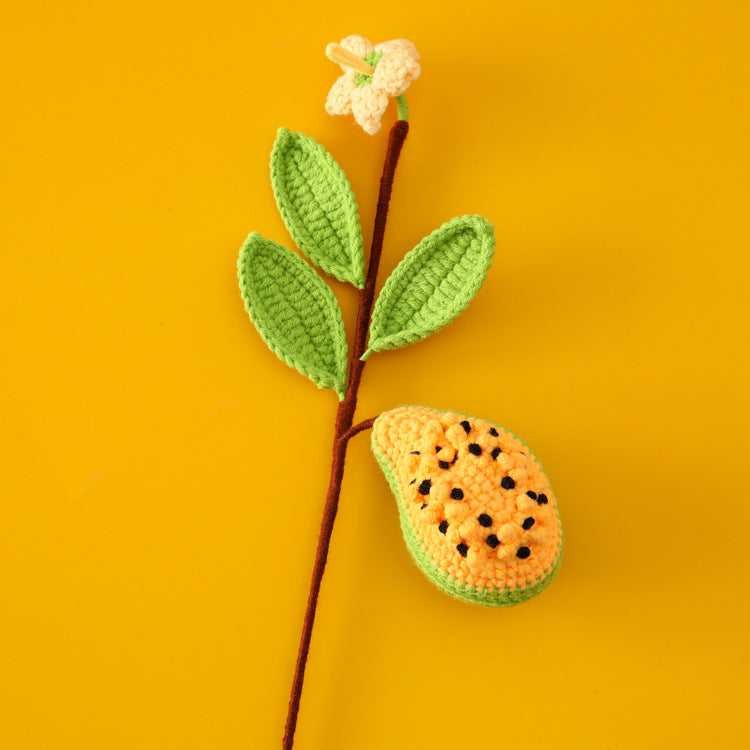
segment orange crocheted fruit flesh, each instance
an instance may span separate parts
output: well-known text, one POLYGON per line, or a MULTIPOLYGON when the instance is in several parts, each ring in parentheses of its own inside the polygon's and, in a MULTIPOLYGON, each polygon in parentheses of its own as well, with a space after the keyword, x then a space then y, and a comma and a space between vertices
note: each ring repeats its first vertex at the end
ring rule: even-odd
POLYGON ((432 581, 451 594, 465 600, 488 605, 505 606, 523 601, 540 592, 557 572, 562 550, 562 529, 555 496, 538 460, 521 440, 501 426, 483 419, 422 407, 403 407, 382 413, 373 426, 372 447, 396 495, 406 542, 416 562, 432 581))

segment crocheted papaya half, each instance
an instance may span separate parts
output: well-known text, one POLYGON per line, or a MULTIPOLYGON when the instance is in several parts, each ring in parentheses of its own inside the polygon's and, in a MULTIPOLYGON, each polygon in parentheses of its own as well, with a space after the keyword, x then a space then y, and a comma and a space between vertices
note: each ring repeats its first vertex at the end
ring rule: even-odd
POLYGON ((549 585, 559 568, 563 544, 562 527, 555 496, 541 465, 525 444, 511 432, 489 421, 447 411, 411 406, 383 412, 374 422, 371 447, 396 497, 405 543, 418 566, 437 587, 462 600, 488 606, 511 606, 533 597, 549 585))

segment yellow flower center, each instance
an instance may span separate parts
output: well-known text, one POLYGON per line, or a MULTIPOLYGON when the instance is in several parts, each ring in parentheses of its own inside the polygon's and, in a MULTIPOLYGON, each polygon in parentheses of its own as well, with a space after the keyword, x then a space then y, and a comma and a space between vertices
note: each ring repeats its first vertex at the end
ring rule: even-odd
POLYGON ((332 43, 327 45, 325 53, 329 59, 338 64, 343 65, 357 72, 370 77, 374 72, 375 68, 356 55, 339 44, 332 43))

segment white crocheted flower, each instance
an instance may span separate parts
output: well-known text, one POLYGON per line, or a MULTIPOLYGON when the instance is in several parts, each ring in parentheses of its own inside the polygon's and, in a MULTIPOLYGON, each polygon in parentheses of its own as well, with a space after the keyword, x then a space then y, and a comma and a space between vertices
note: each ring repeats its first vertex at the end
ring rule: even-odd
POLYGON ((389 98, 401 97, 409 86, 420 74, 419 55, 413 43, 404 39, 391 40, 374 45, 364 37, 352 35, 342 40, 340 44, 329 44, 325 52, 328 57, 339 64, 344 72, 336 81, 329 92, 325 107, 328 114, 343 115, 353 114, 357 123, 370 135, 377 133, 381 127, 381 118, 387 107, 389 98))

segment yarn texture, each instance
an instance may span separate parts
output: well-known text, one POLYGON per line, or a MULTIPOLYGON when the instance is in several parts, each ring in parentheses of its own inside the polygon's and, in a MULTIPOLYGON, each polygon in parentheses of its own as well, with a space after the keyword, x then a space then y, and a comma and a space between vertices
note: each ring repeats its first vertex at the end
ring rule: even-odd
POLYGON ((366 133, 373 135, 380 131, 382 117, 388 105, 389 98, 396 98, 399 103, 399 119, 407 119, 408 115, 404 95, 413 80, 419 77, 421 70, 419 61, 420 57, 414 44, 406 39, 392 40, 373 45, 368 39, 357 35, 350 35, 337 44, 330 44, 326 51, 329 58, 341 66, 343 73, 332 86, 327 98, 325 107, 328 114, 343 115, 353 114, 356 121, 366 133))
POLYGON ((271 182, 278 209, 293 240, 314 265, 343 282, 348 282, 361 289, 364 285, 364 262, 363 243, 357 202, 345 173, 327 150, 312 138, 300 132, 293 132, 286 128, 279 128, 270 159, 271 182))
POLYGON ((374 307, 369 333, 368 349, 363 356, 364 360, 373 352, 402 347, 425 338, 451 322, 466 308, 481 286, 492 261, 495 246, 494 227, 488 220, 480 216, 463 216, 452 219, 430 234, 406 255, 386 281, 374 307))
POLYGON ((329 285, 299 255, 253 231, 241 248, 237 272, 245 308, 264 341, 285 362, 340 397, 334 425, 330 473, 285 724, 283 749, 292 750, 313 628, 343 482, 349 441, 364 430, 372 429, 372 449, 395 495, 405 542, 416 564, 439 588, 466 602, 501 608, 524 601, 547 587, 559 568, 562 546, 562 529, 554 495, 537 459, 515 435, 489 421, 423 407, 401 407, 354 423, 363 371, 371 353, 407 346, 432 335, 462 313, 482 285, 495 253, 494 225, 478 214, 455 217, 434 231, 403 257, 375 297, 396 166, 410 126, 405 91, 421 72, 416 46, 401 38, 376 45, 355 34, 326 47, 326 55, 344 71, 327 96, 326 109, 330 114, 352 114, 367 134, 377 133, 390 99, 396 100, 398 118, 391 128, 381 174, 366 276, 359 210, 352 188, 343 170, 324 147, 305 134, 280 127, 270 157, 272 189, 284 223, 301 252, 320 270, 359 289, 350 360, 341 309, 329 285))
POLYGON ((339 304, 329 287, 304 260, 284 246, 253 232, 248 237, 241 249, 237 265, 240 290, 247 311, 263 340, 278 357, 308 377, 321 388, 334 390, 343 400, 347 378, 347 344, 342 316, 339 304))
POLYGON ((406 545, 419 568, 442 590, 466 602, 498 607, 515 605, 536 595, 549 585, 560 567, 563 543, 562 527, 555 496, 541 465, 525 443, 503 427, 483 419, 425 407, 409 406, 383 412, 374 422, 371 444, 373 452, 395 495, 406 545))

